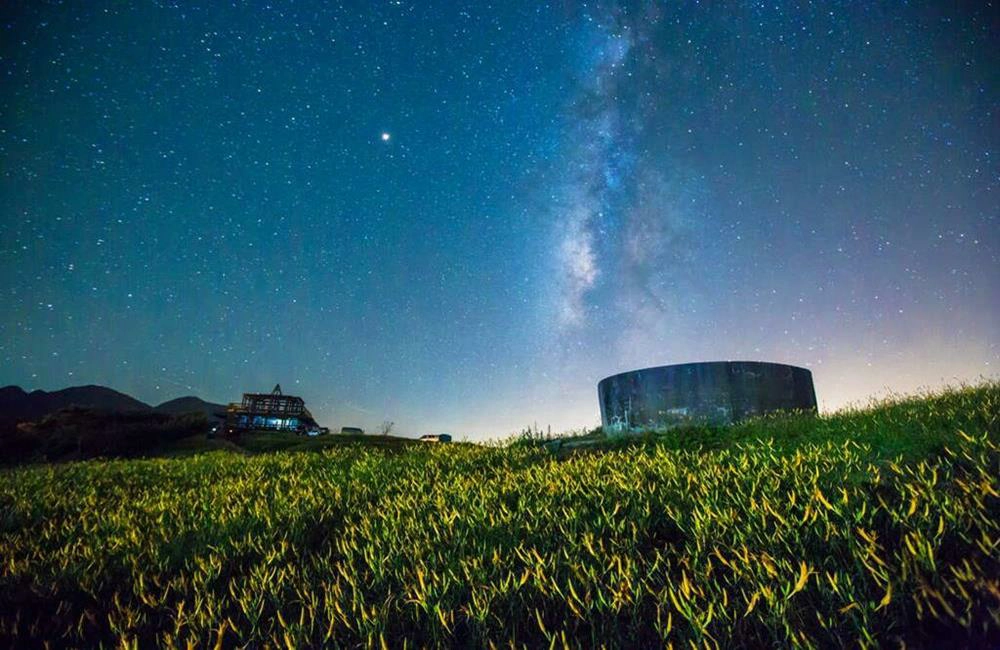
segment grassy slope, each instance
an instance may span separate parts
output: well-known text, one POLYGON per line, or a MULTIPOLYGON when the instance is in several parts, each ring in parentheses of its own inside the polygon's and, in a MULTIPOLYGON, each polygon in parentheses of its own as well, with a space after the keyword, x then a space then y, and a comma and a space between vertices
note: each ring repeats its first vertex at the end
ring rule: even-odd
POLYGON ((693 641, 732 647, 888 644, 974 646, 1000 642, 1000 385, 994 383, 817 419, 798 416, 766 419, 731 428, 676 431, 560 458, 539 447, 416 446, 400 454, 351 443, 316 454, 203 454, 186 459, 90 462, 0 472, 0 639, 15 645, 44 639, 89 646, 123 641, 292 645, 359 645, 407 636, 422 644, 560 643, 638 647, 693 641))
POLYGON ((361 445, 379 448, 400 448, 420 442, 414 439, 392 436, 330 434, 322 436, 310 437, 287 432, 275 432, 259 431, 245 434, 241 437, 230 440, 224 437, 208 438, 203 434, 187 437, 162 447, 150 450, 145 457, 156 457, 178 458, 216 451, 228 451, 241 454, 252 454, 278 452, 320 451, 331 448, 355 445, 361 445))
POLYGON ((810 444, 851 441, 868 446, 872 457, 885 458, 900 456, 906 459, 919 459, 940 453, 947 443, 956 439, 958 431, 981 431, 996 435, 1000 429, 1000 383, 985 383, 978 386, 886 399, 819 417, 808 414, 783 414, 758 418, 735 426, 683 427, 664 432, 652 432, 636 437, 626 437, 599 443, 599 450, 648 445, 679 450, 708 450, 729 448, 742 443, 754 444, 769 439, 778 451, 788 452, 810 444))

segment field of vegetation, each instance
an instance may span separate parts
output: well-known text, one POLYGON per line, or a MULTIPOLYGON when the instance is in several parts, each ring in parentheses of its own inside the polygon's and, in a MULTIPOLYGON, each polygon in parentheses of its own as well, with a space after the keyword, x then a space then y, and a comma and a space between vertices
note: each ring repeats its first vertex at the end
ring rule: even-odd
POLYGON ((54 646, 363 647, 477 646, 516 647, 942 647, 996 647, 1000 634, 1000 384, 988 383, 815 418, 799 415, 768 418, 730 428, 692 429, 563 454, 527 439, 512 444, 373 447, 358 443, 310 453, 275 452, 249 456, 219 451, 174 459, 90 461, 0 471, 0 643, 18 648, 49 641, 54 646))

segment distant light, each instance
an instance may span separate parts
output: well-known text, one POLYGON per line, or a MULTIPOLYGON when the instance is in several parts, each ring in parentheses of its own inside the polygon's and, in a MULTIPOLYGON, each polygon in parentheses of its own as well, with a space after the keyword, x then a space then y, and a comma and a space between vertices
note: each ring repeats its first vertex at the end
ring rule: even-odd
POLYGON ((381 140, 384 142, 388 142, 390 139, 391 135, 387 132, 382 132, 381 135, 381 140))

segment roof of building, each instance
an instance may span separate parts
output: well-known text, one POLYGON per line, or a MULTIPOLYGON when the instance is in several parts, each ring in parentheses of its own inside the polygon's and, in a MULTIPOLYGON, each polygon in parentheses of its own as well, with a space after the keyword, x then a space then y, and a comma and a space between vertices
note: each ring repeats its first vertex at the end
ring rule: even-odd
POLYGON ((229 405, 228 411, 233 414, 240 414, 270 417, 268 416, 287 418, 291 417, 298 418, 303 424, 310 425, 317 424, 311 413, 305 406, 304 401, 301 397, 283 394, 280 384, 276 384, 271 393, 244 393, 242 403, 233 403, 229 405))

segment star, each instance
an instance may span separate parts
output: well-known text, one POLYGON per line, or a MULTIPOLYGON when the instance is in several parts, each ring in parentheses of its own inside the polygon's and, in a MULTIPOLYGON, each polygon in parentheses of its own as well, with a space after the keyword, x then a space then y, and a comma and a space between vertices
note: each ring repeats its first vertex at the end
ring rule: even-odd
POLYGON ((384 143, 389 141, 391 137, 390 133, 386 132, 382 132, 381 135, 381 139, 384 143))

